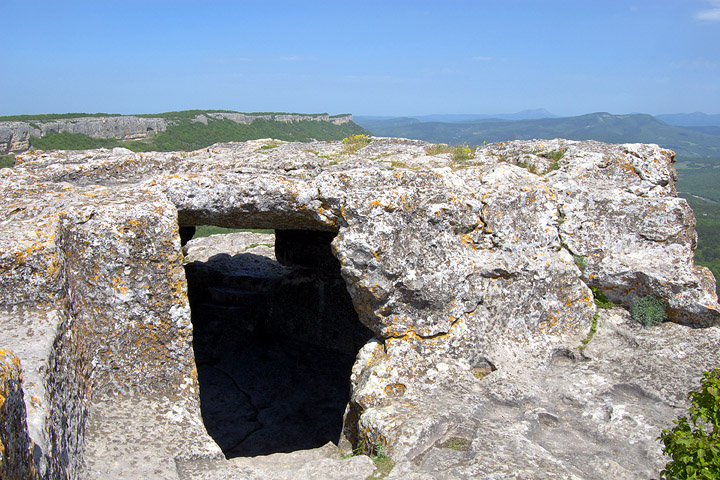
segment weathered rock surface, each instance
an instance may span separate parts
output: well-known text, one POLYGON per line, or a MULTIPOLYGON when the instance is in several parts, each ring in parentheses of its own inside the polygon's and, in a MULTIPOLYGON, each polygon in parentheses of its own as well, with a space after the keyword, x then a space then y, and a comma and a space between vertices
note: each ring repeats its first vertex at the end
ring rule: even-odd
MULTIPOLYGON (((227 227, 332 232, 332 248, 358 318, 376 336, 359 351, 350 378, 352 387, 340 447, 381 445, 398 464, 388 478, 655 478, 664 462, 656 437, 687 407, 686 392, 697 387, 702 371, 718 364, 719 310, 711 272, 693 264, 694 217, 686 202, 675 195, 672 153, 650 145, 609 145, 558 140, 508 143, 481 147, 470 162, 455 163, 449 154, 428 155, 425 142, 397 139, 377 139, 352 155, 342 143, 283 144, 262 150, 263 141, 218 145, 188 154, 164 153, 135 154, 127 150, 29 153, 11 170, 1 170, 0 298, 3 308, 0 348, 10 348, 44 385, 37 390, 39 415, 28 419, 30 426, 12 424, 14 439, 28 434, 38 450, 40 475, 50 478, 147 478, 149 465, 157 465, 157 478, 265 478, 266 458, 227 462, 202 426, 189 303, 178 227, 210 224, 227 227), (666 299, 671 322, 649 330, 635 325, 624 309, 635 297, 650 294, 666 299), (591 286, 622 306, 600 313, 598 332, 584 351, 578 349, 596 313, 591 286)), ((285 478, 307 478, 305 467, 291 467, 285 478)), ((3 374, 3 386, 17 380, 3 374)))

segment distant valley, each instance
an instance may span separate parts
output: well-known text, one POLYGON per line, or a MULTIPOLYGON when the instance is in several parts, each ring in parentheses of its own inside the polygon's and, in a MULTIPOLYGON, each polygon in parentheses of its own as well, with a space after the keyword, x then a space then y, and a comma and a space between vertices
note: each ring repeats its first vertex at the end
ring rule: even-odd
POLYGON ((654 143, 677 152, 679 157, 690 158, 720 158, 720 115, 689 114, 666 115, 655 117, 645 114, 614 115, 607 113, 595 113, 572 117, 557 117, 544 110, 534 110, 501 116, 505 118, 486 118, 482 115, 433 115, 417 117, 368 117, 356 116, 353 121, 378 136, 403 137, 439 143, 479 145, 485 143, 513 140, 564 138, 575 140, 595 140, 610 143, 654 143), (687 125, 695 120, 699 125, 687 125), (536 118, 545 114, 547 118, 536 118))

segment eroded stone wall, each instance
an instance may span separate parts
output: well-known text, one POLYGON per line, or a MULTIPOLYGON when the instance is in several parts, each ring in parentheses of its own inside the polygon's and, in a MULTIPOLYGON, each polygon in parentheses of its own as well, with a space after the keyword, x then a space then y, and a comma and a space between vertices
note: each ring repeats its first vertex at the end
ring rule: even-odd
POLYGON ((22 374, 19 359, 11 353, 0 348, 0 477, 7 480, 30 480, 38 478, 36 469, 32 454, 32 442, 27 434, 26 417, 26 410, 22 385, 22 374))

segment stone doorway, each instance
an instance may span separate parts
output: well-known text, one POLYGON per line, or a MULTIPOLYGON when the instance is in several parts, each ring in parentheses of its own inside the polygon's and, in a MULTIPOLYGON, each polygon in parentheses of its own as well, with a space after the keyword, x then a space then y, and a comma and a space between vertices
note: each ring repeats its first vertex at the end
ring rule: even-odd
POLYGON ((343 417, 350 394, 350 373, 357 352, 373 335, 359 321, 340 273, 339 262, 332 256, 330 245, 335 233, 279 229, 274 235, 236 233, 217 238, 192 240, 184 247, 187 257, 186 271, 194 332, 193 344, 198 372, 202 416, 207 430, 229 459, 316 448, 330 441, 337 443, 342 433, 343 417))

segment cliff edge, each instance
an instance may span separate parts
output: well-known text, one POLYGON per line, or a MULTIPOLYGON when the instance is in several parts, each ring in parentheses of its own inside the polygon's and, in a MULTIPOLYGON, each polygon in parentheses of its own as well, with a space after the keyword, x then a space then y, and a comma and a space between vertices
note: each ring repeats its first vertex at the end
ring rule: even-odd
MULTIPOLYGON (((115 115, 111 116, 81 116, 74 118, 60 118, 51 120, 39 119, 31 119, 24 121, 0 121, 0 155, 25 152, 31 148, 30 136, 40 138, 53 133, 83 134, 96 139, 114 139, 122 141, 132 141, 148 139, 154 134, 167 131, 168 126, 176 125, 181 121, 172 116, 152 118, 145 116, 132 116, 115 115)), ((208 118, 219 120, 230 120, 235 123, 248 125, 259 119, 287 123, 312 121, 317 122, 327 122, 336 125, 341 125, 352 122, 352 115, 300 114, 269 113, 265 114, 248 114, 233 112, 210 112, 196 114, 190 121, 208 124, 208 118)))

